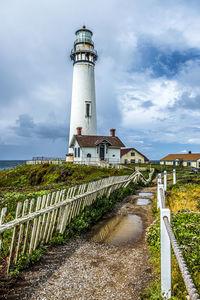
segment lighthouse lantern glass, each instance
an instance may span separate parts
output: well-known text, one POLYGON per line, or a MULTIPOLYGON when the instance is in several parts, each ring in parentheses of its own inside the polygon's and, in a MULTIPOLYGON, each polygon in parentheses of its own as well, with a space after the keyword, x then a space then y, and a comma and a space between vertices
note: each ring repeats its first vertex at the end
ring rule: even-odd
POLYGON ((88 43, 86 42, 91 42, 92 40, 92 36, 91 32, 82 30, 80 31, 78 31, 77 34, 77 42, 88 43))

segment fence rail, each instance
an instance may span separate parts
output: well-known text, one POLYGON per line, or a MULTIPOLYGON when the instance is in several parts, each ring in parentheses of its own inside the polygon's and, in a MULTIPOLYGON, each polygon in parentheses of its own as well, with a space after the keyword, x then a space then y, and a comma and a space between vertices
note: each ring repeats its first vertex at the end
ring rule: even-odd
POLYGON ((110 177, 78 186, 70 187, 70 188, 51 193, 30 201, 26 199, 23 203, 18 202, 16 210, 15 219, 5 224, 7 208, 2 208, 0 215, 0 255, 4 247, 4 233, 9 233, 10 229, 12 231, 10 241, 9 254, 7 257, 7 272, 9 272, 10 266, 16 263, 20 255, 28 253, 31 254, 39 245, 46 244, 52 237, 55 232, 63 234, 67 224, 69 224, 73 218, 77 216, 84 207, 89 206, 97 200, 102 198, 105 194, 108 198, 112 192, 122 187, 126 187, 131 182, 138 182, 139 179, 146 184, 151 181, 154 170, 153 168, 149 174, 149 178, 145 179, 143 175, 138 171, 136 171, 130 175, 114 177, 110 177))
MULTIPOLYGON (((165 208, 165 192, 167 188, 167 173, 168 172, 164 171, 164 184, 162 184, 162 178, 161 174, 158 175, 157 186, 157 208, 160 208, 160 220, 161 242, 161 292, 165 299, 171 299, 171 245, 175 255, 183 278, 187 291, 191 300, 199 300, 200 298, 187 267, 176 239, 170 224, 170 210, 165 208)), ((173 183, 176 184, 176 172, 177 171, 173 170, 173 183)))

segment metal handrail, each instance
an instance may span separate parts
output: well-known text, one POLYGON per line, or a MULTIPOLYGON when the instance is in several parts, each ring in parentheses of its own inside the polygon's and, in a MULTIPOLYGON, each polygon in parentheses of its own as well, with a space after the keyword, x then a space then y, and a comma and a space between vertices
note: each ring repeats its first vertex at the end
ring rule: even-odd
POLYGON ((168 218, 165 216, 163 218, 170 241, 175 255, 181 272, 186 288, 191 300, 200 300, 197 290, 198 289, 196 289, 191 276, 189 272, 187 267, 180 249, 175 237, 175 236, 169 222, 168 218))
POLYGON ((72 49, 71 51, 71 55, 73 55, 77 53, 91 53, 97 56, 97 51, 93 49, 85 49, 81 48, 83 49, 78 49, 76 50, 72 49))

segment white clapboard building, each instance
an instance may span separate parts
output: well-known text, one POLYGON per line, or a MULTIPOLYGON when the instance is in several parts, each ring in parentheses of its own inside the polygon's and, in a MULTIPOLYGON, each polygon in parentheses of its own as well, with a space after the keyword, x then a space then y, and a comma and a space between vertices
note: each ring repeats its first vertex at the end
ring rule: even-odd
POLYGON ((110 130, 111 135, 109 136, 86 135, 82 135, 81 129, 83 128, 79 127, 77 129, 77 134, 73 136, 70 146, 73 150, 74 156, 74 163, 84 163, 88 164, 89 163, 106 162, 110 164, 120 164, 120 151, 121 147, 125 147, 121 140, 115 135, 115 129, 110 130))

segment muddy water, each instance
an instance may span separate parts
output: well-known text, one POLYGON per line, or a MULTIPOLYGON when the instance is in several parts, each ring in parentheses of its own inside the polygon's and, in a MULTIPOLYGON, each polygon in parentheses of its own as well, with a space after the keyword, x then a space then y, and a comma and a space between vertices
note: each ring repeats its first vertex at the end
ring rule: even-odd
POLYGON ((129 214, 124 216, 120 215, 117 215, 107 220, 102 224, 100 223, 98 228, 96 228, 95 233, 91 238, 92 241, 102 243, 111 244, 117 246, 131 244, 135 241, 139 240, 142 234, 143 230, 142 219, 138 216, 133 214, 129 214))
POLYGON ((136 204, 137 205, 141 206, 144 205, 148 205, 150 202, 150 200, 146 198, 138 198, 136 204))
POLYGON ((144 197, 150 197, 154 195, 151 193, 145 192, 141 192, 143 193, 139 193, 139 196, 144 197))

